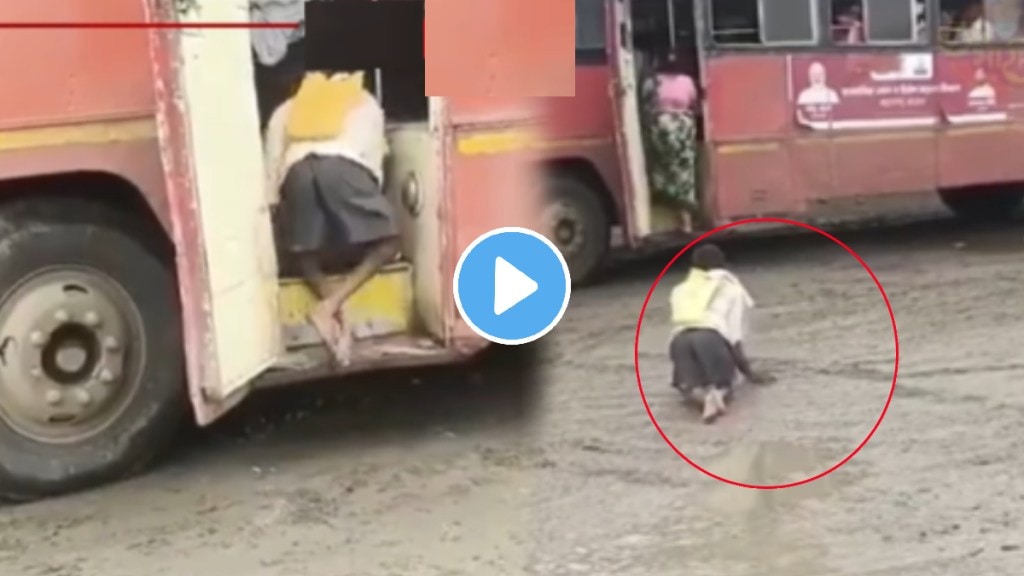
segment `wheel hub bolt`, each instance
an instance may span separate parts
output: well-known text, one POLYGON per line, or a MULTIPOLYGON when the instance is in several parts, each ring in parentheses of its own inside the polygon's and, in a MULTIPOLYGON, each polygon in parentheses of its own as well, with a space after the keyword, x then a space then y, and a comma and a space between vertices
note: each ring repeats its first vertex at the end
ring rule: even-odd
POLYGON ((92 402, 92 398, 88 391, 83 389, 81 389, 76 391, 76 398, 80 404, 84 405, 88 405, 92 402))
POLYGON ((51 405, 55 405, 60 403, 62 399, 62 393, 58 390, 49 390, 46 394, 46 399, 47 403, 51 405))
POLYGON ((105 383, 111 383, 114 379, 114 375, 112 371, 105 368, 100 372, 99 377, 100 380, 105 383))
POLYGON ((30 333, 30 340, 32 344, 38 347, 45 345, 47 338, 45 334, 41 331, 37 330, 30 333))
POLYGON ((111 336, 107 336, 103 342, 105 349, 112 352, 118 350, 119 346, 119 342, 115 337, 111 336))
POLYGON ((85 314, 84 318, 84 322, 87 326, 91 327, 95 327, 99 326, 101 321, 100 317, 98 313, 94 311, 90 311, 85 314))
POLYGON ((59 322, 64 323, 69 321, 70 317, 69 313, 65 310, 61 309, 54 314, 54 318, 59 322))

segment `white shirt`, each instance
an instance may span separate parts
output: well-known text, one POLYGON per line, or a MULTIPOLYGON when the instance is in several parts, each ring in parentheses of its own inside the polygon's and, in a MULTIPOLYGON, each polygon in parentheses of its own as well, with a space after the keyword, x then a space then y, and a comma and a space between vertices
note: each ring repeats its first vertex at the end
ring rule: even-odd
MULTIPOLYGON (((727 270, 721 269, 715 269, 708 272, 709 276, 719 285, 716 291, 704 313, 704 317, 700 325, 714 330, 721 334, 730 344, 734 345, 744 340, 748 329, 749 319, 749 314, 755 305, 754 301, 737 277, 727 270)), ((683 328, 675 328, 674 334, 683 328)))
POLYGON ((968 27, 963 29, 959 32, 957 41, 967 43, 975 43, 991 41, 994 37, 994 31, 991 23, 984 18, 978 18, 968 27))
POLYGON ((265 139, 265 168, 267 172, 267 192, 270 204, 276 204, 279 200, 279 188, 291 166, 310 155, 345 157, 365 167, 377 178, 378 184, 383 182, 383 161, 388 152, 385 113, 375 98, 369 97, 347 114, 342 133, 332 140, 288 142, 287 127, 292 105, 291 98, 276 109, 268 123, 265 139))
POLYGON ((839 100, 838 92, 826 86, 811 86, 801 91, 798 97, 797 105, 833 105, 838 104, 839 100))
POLYGON ((971 100, 980 100, 991 101, 994 103, 996 96, 995 90, 991 85, 986 83, 973 88, 968 94, 968 98, 971 100))

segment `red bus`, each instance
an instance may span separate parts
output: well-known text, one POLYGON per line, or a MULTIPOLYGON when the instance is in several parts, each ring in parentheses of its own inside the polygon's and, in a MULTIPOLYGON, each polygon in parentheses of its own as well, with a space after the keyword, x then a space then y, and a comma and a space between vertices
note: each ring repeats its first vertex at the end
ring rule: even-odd
POLYGON ((608 251, 612 227, 622 227, 624 244, 634 247, 664 233, 684 233, 754 216, 776 216, 828 223, 919 212, 939 200, 962 217, 996 217, 1011 214, 1023 199, 1024 165, 1006 152, 1024 144, 1024 52, 1015 51, 1023 11, 1018 0, 576 0, 576 96, 547 100, 543 153, 548 169, 548 220, 578 282, 594 274, 608 251), (673 55, 676 73, 692 78, 699 92, 692 113, 695 130, 695 206, 688 222, 675 217, 651 190, 652 153, 644 147, 642 108, 638 100, 638 61, 663 62, 673 55))
MULTIPOLYGON (((184 417, 205 425, 229 411, 254 387, 300 382, 312 377, 463 360, 489 345, 460 318, 451 292, 458 255, 480 234, 501 226, 539 227, 540 187, 530 180, 530 149, 518 144, 535 117, 531 102, 521 98, 425 97, 424 79, 379 68, 369 76, 386 116, 390 154, 382 184, 399 220, 402 254, 346 302, 345 313, 356 335, 350 364, 337 368, 308 329, 307 314, 316 299, 278 255, 265 179, 257 85, 249 33, 243 30, 83 29, 25 28, 0 34, 0 51, 24 56, 0 59, 0 289, 0 498, 29 499, 87 487, 135 472, 168 444, 184 417)), ((251 15, 246 2, 203 0, 200 12, 175 13, 173 3, 160 0, 58 0, 0 5, 0 22, 132 22, 182 19, 247 24, 251 15)), ((505 29, 492 63, 497 67, 529 35, 505 29)), ((453 26, 465 13, 456 2, 437 6, 430 16, 438 26, 453 26)), ((439 52, 455 54, 453 37, 439 39, 439 52)), ((409 70, 422 66, 423 53, 411 53, 409 70)), ((334 48, 307 42, 306 53, 334 48)))

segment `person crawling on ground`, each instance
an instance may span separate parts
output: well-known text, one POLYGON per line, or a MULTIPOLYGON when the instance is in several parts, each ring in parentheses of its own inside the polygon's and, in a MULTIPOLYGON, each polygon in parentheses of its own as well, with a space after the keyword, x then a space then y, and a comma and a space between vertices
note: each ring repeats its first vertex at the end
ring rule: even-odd
POLYGON ((396 258, 399 251, 397 223, 391 207, 381 190, 384 157, 388 153, 384 112, 377 100, 364 87, 363 72, 337 73, 308 72, 295 95, 276 109, 268 124, 265 145, 268 188, 274 205, 279 191, 286 235, 285 252, 296 258, 304 278, 320 299, 309 319, 338 362, 343 365, 349 362, 351 333, 342 316, 343 304, 385 265, 396 258), (324 255, 355 254, 360 263, 335 286, 329 286, 321 264, 324 255))
POLYGON ((686 278, 671 291, 670 302, 673 330, 668 351, 673 365, 672 385, 690 399, 703 400, 703 422, 711 423, 724 413, 732 396, 733 385, 739 371, 750 383, 765 384, 774 381, 771 376, 753 370, 743 348, 750 313, 754 306, 754 301, 738 278, 727 269, 724 253, 716 245, 704 244, 694 250, 690 270, 686 278))

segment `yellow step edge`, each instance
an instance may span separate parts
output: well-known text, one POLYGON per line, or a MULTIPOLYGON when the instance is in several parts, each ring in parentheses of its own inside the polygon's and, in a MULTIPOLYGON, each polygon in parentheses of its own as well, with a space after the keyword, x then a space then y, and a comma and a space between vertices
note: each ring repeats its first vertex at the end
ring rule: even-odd
MULTIPOLYGON (((412 327, 415 313, 411 265, 402 263, 389 266, 376 275, 351 297, 344 307, 344 315, 357 336, 363 338, 408 333, 412 327)), ((279 284, 279 320, 284 327, 294 327, 307 324, 308 315, 317 303, 317 298, 302 279, 282 279, 279 284)), ((339 281, 344 276, 334 276, 329 281, 339 281)))

